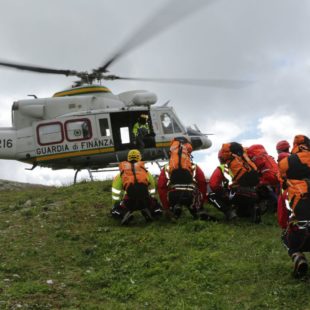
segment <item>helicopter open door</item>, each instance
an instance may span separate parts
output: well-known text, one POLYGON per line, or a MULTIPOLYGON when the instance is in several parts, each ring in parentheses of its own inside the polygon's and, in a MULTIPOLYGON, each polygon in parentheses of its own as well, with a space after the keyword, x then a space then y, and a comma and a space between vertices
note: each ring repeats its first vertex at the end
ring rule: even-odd
POLYGON ((149 123, 151 132, 150 137, 149 136, 146 145, 145 143, 145 148, 151 148, 156 147, 155 139, 155 135, 152 128, 152 121, 148 112, 149 111, 128 111, 124 112, 120 112, 110 113, 111 120, 111 124, 114 146, 116 151, 127 150, 138 147, 136 145, 135 138, 133 134, 133 127, 141 113, 148 114, 149 116, 149 123))

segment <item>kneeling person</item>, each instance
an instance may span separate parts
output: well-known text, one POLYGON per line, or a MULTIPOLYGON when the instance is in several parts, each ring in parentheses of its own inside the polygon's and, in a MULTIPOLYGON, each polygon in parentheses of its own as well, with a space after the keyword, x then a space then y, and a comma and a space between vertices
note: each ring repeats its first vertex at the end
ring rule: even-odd
POLYGON ((121 224, 126 224, 130 222, 133 217, 132 213, 135 211, 140 210, 147 221, 149 221, 161 215, 161 208, 154 196, 156 191, 155 188, 155 182, 153 177, 146 169, 140 153, 139 150, 131 150, 128 154, 127 161, 121 162, 119 166, 120 172, 114 179, 112 185, 112 199, 113 207, 111 212, 112 216, 121 220, 121 224))
POLYGON ((206 194, 206 180, 204 174, 200 168, 191 161, 191 156, 192 146, 186 138, 181 137, 172 140, 170 148, 170 156, 169 163, 161 171, 158 181, 158 191, 163 208, 166 213, 172 212, 177 219, 181 214, 183 206, 187 207, 194 218, 199 218, 205 220, 210 218, 203 209, 203 205, 206 194))
POLYGON ((282 239, 288 250, 288 254, 292 259, 294 266, 293 273, 295 277, 302 277, 307 273, 308 267, 308 262, 303 252, 310 252, 310 140, 307 136, 301 135, 297 135, 294 139, 294 143, 291 155, 283 159, 279 163, 279 167, 283 183, 282 185, 283 189, 287 189, 289 202, 287 205, 289 216, 286 230, 282 236, 282 239))

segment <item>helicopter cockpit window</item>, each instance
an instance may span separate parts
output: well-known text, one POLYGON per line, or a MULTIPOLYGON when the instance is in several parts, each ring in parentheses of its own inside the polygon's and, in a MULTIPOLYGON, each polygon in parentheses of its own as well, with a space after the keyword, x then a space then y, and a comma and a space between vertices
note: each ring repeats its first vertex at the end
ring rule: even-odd
POLYGON ((60 143, 64 140, 62 128, 62 124, 60 123, 50 123, 48 124, 42 124, 37 127, 38 143, 41 145, 46 145, 60 143))
POLYGON ((81 119, 77 120, 68 121, 65 123, 66 137, 68 141, 74 141, 90 139, 92 135, 91 126, 90 121, 87 119, 81 119))
POLYGON ((161 121, 163 129, 164 134, 180 133, 182 131, 176 121, 172 116, 167 113, 163 113, 161 116, 161 121))
POLYGON ((99 123, 101 136, 109 136, 111 135, 109 126, 108 121, 108 119, 104 118, 100 119, 99 118, 99 123))

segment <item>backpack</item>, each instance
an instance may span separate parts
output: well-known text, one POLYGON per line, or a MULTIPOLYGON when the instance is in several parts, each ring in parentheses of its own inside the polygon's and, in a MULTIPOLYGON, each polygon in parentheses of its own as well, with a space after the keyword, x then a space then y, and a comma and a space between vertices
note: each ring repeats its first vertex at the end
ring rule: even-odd
POLYGON ((263 176, 261 177, 266 180, 270 185, 274 185, 276 186, 279 182, 279 171, 278 166, 273 157, 268 154, 263 145, 257 144, 248 147, 247 150, 247 154, 249 157, 255 164, 259 173, 263 176))
POLYGON ((138 184, 142 184, 146 185, 147 188, 148 184, 148 173, 144 166, 144 162, 140 161, 134 163, 126 161, 122 161, 119 165, 120 172, 123 184, 125 190, 128 191, 128 188, 132 185, 138 184))
POLYGON ((175 184, 187 184, 193 182, 193 172, 191 158, 192 145, 185 139, 178 138, 173 140, 172 141, 170 147, 169 173, 170 177, 170 183, 175 184))
POLYGON ((244 152, 243 148, 241 144, 234 142, 230 142, 232 143, 227 143, 223 144, 221 150, 220 149, 221 157, 225 162, 233 159, 233 154, 235 155, 242 156, 244 152))
POLYGON ((310 179, 310 152, 301 152, 299 153, 293 154, 288 157, 287 158, 288 164, 288 168, 286 172, 287 178, 292 179, 302 180, 305 179, 310 179))
POLYGON ((232 175, 233 184, 237 184, 243 186, 255 186, 259 183, 259 178, 256 165, 249 158, 243 148, 242 145, 236 142, 231 143, 223 144, 222 149, 222 155, 227 163, 229 169, 232 175))

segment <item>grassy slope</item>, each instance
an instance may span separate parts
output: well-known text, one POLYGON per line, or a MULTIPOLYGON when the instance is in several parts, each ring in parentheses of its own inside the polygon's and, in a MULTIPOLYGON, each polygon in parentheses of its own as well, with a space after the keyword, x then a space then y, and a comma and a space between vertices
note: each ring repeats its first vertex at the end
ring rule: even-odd
MULTIPOLYGON (((146 224, 140 214, 135 215, 135 221, 128 227, 121 227, 109 216, 110 196, 110 182, 95 182, 60 188, 27 189, 13 192, 0 192, 0 238, 1 242, 0 261, 0 309, 56 309, 310 309, 310 301, 308 295, 310 284, 309 280, 297 281, 291 277, 291 263, 279 240, 280 231, 273 215, 264 216, 264 224, 254 225, 242 220, 232 225, 222 221, 215 223, 192 220, 188 213, 183 214, 181 219, 176 223, 171 223, 163 219, 157 222, 146 224), (29 198, 32 203, 31 207, 23 205, 29 198), (52 280, 52 284, 48 284, 47 280, 52 280)), ((214 213, 220 218, 220 214, 214 213)))

